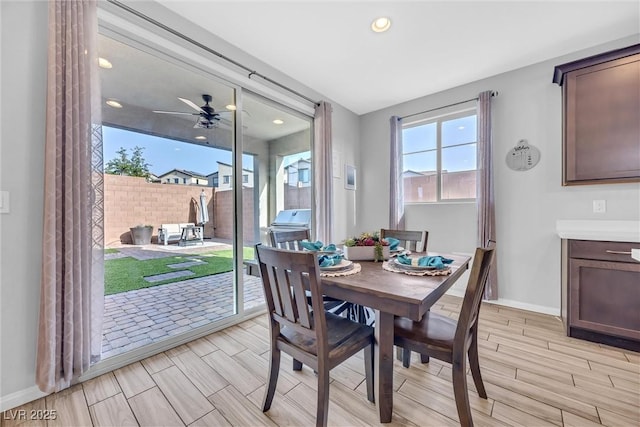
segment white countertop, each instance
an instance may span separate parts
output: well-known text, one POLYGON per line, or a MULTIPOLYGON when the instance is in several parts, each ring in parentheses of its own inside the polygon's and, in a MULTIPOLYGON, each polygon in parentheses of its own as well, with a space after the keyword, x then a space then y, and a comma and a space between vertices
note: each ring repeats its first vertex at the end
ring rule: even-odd
POLYGON ((556 231, 559 237, 563 239, 589 240, 606 241, 633 242, 640 243, 640 221, 624 220, 556 220, 556 231))

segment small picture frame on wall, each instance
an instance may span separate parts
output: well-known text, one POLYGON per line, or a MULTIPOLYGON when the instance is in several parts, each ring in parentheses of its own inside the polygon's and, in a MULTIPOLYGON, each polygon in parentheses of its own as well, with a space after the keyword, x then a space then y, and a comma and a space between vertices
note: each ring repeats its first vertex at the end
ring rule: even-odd
POLYGON ((345 164, 345 189, 350 190, 355 190, 356 188, 356 171, 355 167, 351 165, 345 164))

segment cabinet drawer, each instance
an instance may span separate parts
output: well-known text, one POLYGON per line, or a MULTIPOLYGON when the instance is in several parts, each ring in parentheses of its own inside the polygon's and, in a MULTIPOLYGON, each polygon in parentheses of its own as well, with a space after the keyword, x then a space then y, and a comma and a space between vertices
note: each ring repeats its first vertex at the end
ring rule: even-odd
POLYGON ((569 241, 569 258, 588 259, 594 260, 611 261, 630 263, 639 263, 631 257, 631 248, 640 248, 640 243, 618 242, 590 241, 576 240, 569 241))

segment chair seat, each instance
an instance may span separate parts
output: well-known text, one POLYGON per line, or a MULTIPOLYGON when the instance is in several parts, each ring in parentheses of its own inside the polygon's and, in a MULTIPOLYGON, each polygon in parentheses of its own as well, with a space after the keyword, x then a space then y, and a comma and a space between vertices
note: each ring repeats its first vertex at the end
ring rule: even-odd
POLYGON ((414 322, 406 318, 398 317, 394 318, 394 344, 402 349, 403 366, 409 367, 410 352, 415 351, 421 354, 421 360, 425 363, 431 357, 452 364, 452 382, 457 411, 461 426, 473 427, 473 423, 468 394, 466 365, 468 357, 471 372, 478 395, 486 400, 487 396, 480 371, 478 347, 478 315, 482 295, 494 254, 494 249, 476 248, 474 259, 460 313, 457 320, 430 312, 426 313, 420 322, 414 322))
POLYGON ((394 320, 394 338, 401 339, 427 344, 434 347, 449 350, 453 348, 453 343, 457 325, 456 320, 428 311, 420 322, 416 322, 404 317, 396 317, 394 320))
MULTIPOLYGON (((345 348, 361 346, 363 342, 369 342, 374 332, 373 328, 333 314, 329 312, 325 312, 326 321, 328 333, 329 359, 339 358, 344 352, 345 348)), ((316 338, 293 331, 292 328, 284 327, 280 330, 281 339, 286 343, 302 349, 307 352, 317 356, 317 347, 316 338)))

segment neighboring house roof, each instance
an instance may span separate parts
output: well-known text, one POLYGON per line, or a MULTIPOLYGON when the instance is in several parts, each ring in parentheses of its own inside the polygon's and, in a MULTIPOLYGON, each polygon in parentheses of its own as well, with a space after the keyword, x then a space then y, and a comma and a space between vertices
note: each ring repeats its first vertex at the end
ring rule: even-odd
MULTIPOLYGON (((232 167, 232 165, 222 162, 218 161, 217 163, 220 165, 226 166, 230 168, 232 167)), ((249 169, 243 168, 243 171, 249 172, 253 173, 254 171, 249 169)), ((216 173, 218 172, 213 172, 216 173)))
POLYGON ((403 172, 403 176, 406 177, 413 177, 418 176, 422 176, 425 174, 415 171, 411 170, 407 170, 403 172))
POLYGON ((284 169, 289 169, 287 168, 294 167, 299 168, 299 164, 301 163, 305 163, 309 164, 311 163, 310 159, 300 159, 296 161, 295 161, 284 167, 284 169))
POLYGON ((191 171, 180 169, 173 169, 161 175, 159 175, 159 179, 167 175, 171 174, 175 172, 181 173, 195 178, 199 178, 206 179, 207 177, 208 176, 192 171, 191 171))

